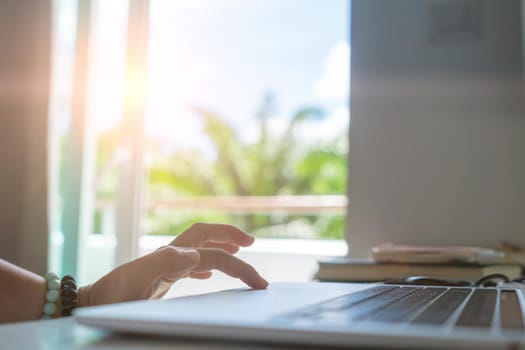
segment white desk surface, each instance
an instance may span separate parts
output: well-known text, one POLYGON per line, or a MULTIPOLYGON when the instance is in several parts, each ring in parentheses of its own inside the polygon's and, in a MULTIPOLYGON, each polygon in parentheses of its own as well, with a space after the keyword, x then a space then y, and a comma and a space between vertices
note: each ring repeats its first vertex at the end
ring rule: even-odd
POLYGON ((240 342, 229 342, 209 340, 149 337, 145 336, 117 335, 76 324, 72 318, 64 318, 54 320, 29 322, 0 325, 0 348, 4 350, 11 349, 22 350, 26 349, 37 350, 58 350, 83 349, 88 350, 102 349, 106 350, 127 349, 149 349, 153 350, 160 349, 211 350, 237 349, 256 350, 279 349, 277 350, 292 349, 297 350, 306 348, 302 346, 275 345, 240 342))

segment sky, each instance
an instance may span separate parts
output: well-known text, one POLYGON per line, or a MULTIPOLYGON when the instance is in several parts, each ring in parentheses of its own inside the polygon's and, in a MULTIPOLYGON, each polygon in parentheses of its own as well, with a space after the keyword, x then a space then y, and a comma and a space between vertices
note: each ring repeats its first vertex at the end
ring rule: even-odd
MULTIPOLYGON (((192 148, 208 151, 210 147, 202 130, 201 120, 188 107, 197 106, 214 111, 226 119, 247 143, 257 138, 257 129, 254 117, 268 92, 274 95, 276 108, 271 123, 274 133, 284 129, 288 120, 298 108, 312 106, 323 107, 328 114, 324 119, 313 121, 302 130, 305 138, 329 139, 348 125, 348 112, 350 49, 349 41, 350 15, 349 0, 176 0, 151 0, 149 33, 148 96, 146 108, 146 137, 157 141, 169 150, 175 147, 192 148)), ((103 132, 115 126, 122 116, 122 99, 126 38, 127 0, 93 1, 87 113, 97 132, 103 132)), ((67 122, 66 102, 71 90, 72 56, 75 45, 75 8, 70 0, 61 0, 56 3, 54 78, 56 94, 59 98, 57 113, 67 122)))
POLYGON ((190 113, 188 107, 194 105, 210 109, 228 120, 248 140, 255 138, 254 117, 265 95, 272 92, 276 102, 274 125, 278 130, 299 107, 320 106, 325 108, 329 119, 339 119, 324 122, 326 133, 333 133, 330 129, 340 129, 342 123, 348 123, 347 107, 348 99, 350 49, 348 44, 350 11, 347 0, 320 1, 316 0, 176 0, 152 0, 150 21, 149 82, 146 120, 147 136, 192 148, 205 147, 201 138, 195 136, 201 133, 200 119, 190 113))

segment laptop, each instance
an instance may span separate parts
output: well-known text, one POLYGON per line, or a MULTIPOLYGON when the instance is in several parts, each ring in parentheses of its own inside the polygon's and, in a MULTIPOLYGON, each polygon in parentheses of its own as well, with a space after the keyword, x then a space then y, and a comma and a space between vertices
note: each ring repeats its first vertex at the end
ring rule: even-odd
POLYGON ((210 338, 261 342, 353 347, 454 349, 461 348, 484 349, 525 349, 525 285, 516 284, 489 288, 397 285, 391 284, 313 283, 273 283, 265 290, 236 289, 207 294, 154 301, 141 301, 77 309, 74 316, 80 324, 121 332, 184 337, 210 338))

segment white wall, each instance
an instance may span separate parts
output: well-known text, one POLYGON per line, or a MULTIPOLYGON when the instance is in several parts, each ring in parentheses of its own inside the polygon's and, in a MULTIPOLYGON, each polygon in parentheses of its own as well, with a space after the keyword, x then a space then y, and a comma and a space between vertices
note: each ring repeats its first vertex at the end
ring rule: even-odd
POLYGON ((349 186, 350 203, 348 228, 349 250, 352 256, 365 256, 371 246, 383 242, 422 244, 479 244, 492 245, 504 238, 525 244, 525 115, 523 111, 523 73, 520 1, 481 0, 481 36, 434 43, 429 38, 429 5, 436 2, 416 0, 353 0, 352 11, 352 69, 349 186))
POLYGON ((525 0, 521 0, 521 7, 522 13, 521 11, 522 27, 522 51, 523 67, 524 87, 525 85, 525 0))
POLYGON ((51 0, 36 1, 2 0, 0 4, 0 258, 4 259, 40 274, 47 272, 47 233, 48 229, 47 214, 47 106, 49 94, 50 67, 50 42, 51 0))

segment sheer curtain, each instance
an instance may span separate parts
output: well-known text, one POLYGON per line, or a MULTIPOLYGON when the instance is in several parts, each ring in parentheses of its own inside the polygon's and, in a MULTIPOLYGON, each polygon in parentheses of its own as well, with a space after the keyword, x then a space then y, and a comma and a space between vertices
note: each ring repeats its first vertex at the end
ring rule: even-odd
POLYGON ((82 283, 92 282, 117 264, 136 257, 141 215, 143 174, 142 153, 142 129, 145 87, 146 34, 149 0, 122 0, 107 2, 100 0, 54 0, 53 87, 51 101, 51 168, 55 175, 50 182, 51 194, 51 269, 62 274, 73 274, 82 283), (97 195, 108 171, 117 173, 118 180, 110 192, 117 192, 109 206, 111 220, 102 224, 109 227, 107 235, 97 231, 97 221, 101 202, 97 195), (114 127, 114 144, 109 159, 102 159, 97 149, 101 143, 100 130, 101 125, 114 127))

